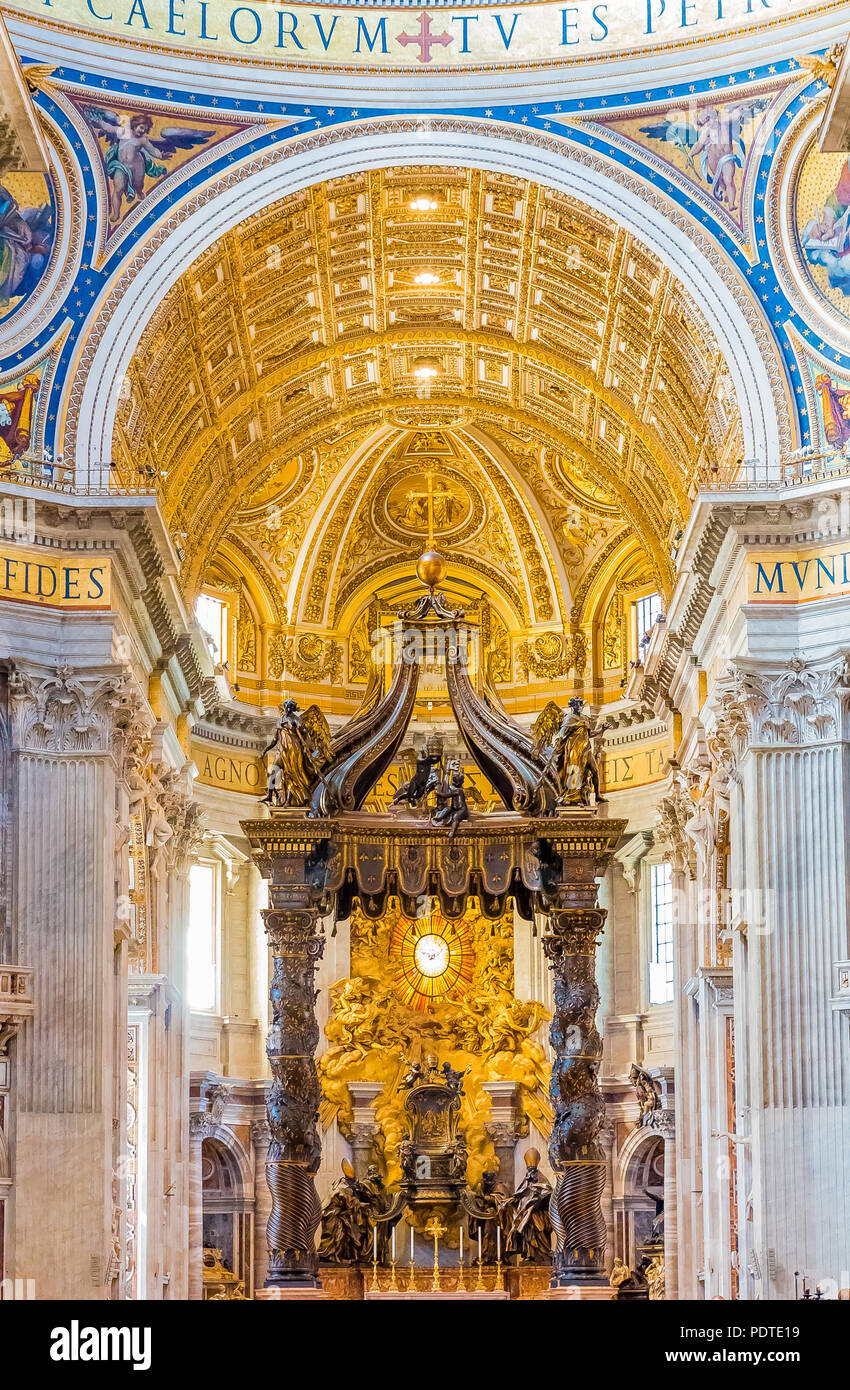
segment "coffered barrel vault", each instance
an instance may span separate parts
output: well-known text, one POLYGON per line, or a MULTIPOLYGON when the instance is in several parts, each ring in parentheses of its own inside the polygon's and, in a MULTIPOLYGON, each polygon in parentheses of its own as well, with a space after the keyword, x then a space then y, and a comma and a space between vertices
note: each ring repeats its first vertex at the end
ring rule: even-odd
POLYGON ((508 175, 462 168, 421 166, 345 176, 291 195, 233 229, 199 258, 158 307, 126 372, 113 450, 123 475, 158 475, 169 526, 184 555, 183 579, 190 597, 212 579, 232 583, 242 572, 255 591, 255 619, 345 637, 384 569, 416 557, 425 535, 425 472, 438 470, 446 497, 434 513, 441 544, 461 572, 490 594, 517 640, 533 630, 567 630, 589 619, 587 604, 627 570, 667 593, 672 583, 671 551, 701 481, 736 469, 742 454, 740 415, 729 371, 701 311, 656 255, 606 217, 566 195, 508 175))

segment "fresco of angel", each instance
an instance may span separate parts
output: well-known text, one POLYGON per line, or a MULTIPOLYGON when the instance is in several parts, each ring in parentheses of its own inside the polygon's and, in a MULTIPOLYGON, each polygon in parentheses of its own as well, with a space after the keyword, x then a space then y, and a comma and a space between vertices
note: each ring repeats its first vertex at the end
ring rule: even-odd
POLYGON ((698 165, 699 174, 712 190, 713 197, 730 211, 737 209, 739 194, 737 179, 738 170, 743 168, 747 153, 743 130, 770 102, 770 97, 752 99, 733 105, 701 107, 694 114, 686 110, 669 110, 661 120, 641 128, 641 133, 650 139, 662 141, 683 152, 688 169, 696 176, 698 165))
POLYGON ((125 202, 129 204, 145 196, 145 179, 161 179, 168 171, 167 162, 180 150, 189 150, 208 141, 216 132, 209 130, 164 126, 158 136, 152 136, 154 121, 152 116, 143 112, 120 114, 98 107, 85 107, 84 113, 91 127, 105 146, 105 167, 110 186, 109 219, 114 226, 121 220, 125 202))

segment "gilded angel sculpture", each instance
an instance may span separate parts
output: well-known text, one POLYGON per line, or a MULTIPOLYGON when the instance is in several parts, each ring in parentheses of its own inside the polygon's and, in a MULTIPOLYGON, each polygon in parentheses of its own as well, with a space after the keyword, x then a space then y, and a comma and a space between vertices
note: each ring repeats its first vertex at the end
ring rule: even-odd
POLYGON ((545 757, 544 777, 554 773, 560 788, 558 806, 591 806, 590 793, 593 792, 596 805, 604 801, 600 789, 598 749, 608 724, 598 724, 587 711, 583 698, 575 696, 569 699, 566 713, 553 700, 547 704, 536 721, 533 731, 535 757, 545 757))
POLYGON ((263 761, 269 752, 274 752, 274 760, 267 772, 267 795, 261 800, 273 806, 299 807, 308 805, 312 793, 320 777, 322 768, 331 756, 330 729, 324 716, 315 703, 302 713, 294 699, 290 698, 284 701, 274 737, 261 755, 263 761))

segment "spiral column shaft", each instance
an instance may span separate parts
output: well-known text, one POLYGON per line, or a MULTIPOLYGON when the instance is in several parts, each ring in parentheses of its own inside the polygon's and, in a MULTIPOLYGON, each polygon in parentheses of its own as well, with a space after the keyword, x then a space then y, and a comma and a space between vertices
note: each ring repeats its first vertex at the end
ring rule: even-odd
POLYGON ((270 1137, 265 1174, 272 1201, 267 1230, 269 1261, 265 1287, 287 1286, 318 1287, 318 1257, 315 1238, 321 1219, 321 1208, 314 1182, 322 1158, 318 1126, 320 1090, 315 1061, 319 1032, 315 1011, 314 972, 323 952, 324 940, 317 930, 318 913, 315 907, 276 907, 276 888, 271 886, 272 907, 263 914, 275 962, 270 992, 272 1019, 266 1047, 273 1079, 266 1104, 270 1137))
POLYGON ((555 1112, 549 1152, 556 1180, 549 1208, 556 1242, 553 1258, 552 1288, 606 1283, 604 1268, 606 1230, 601 1200, 605 1179, 605 1159, 598 1142, 606 1108, 597 1079, 603 1050, 596 1023, 599 994, 595 976, 596 943, 606 917, 603 909, 552 910, 542 944, 554 973, 554 1007, 550 1035, 554 1056, 549 1092, 555 1112))

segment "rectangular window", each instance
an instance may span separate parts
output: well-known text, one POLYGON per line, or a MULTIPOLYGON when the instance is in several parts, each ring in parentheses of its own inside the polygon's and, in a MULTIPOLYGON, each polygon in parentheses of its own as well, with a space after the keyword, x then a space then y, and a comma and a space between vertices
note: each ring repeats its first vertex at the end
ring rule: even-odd
POLYGON ((635 647, 638 660, 642 655, 645 647, 644 638, 649 635, 661 611, 661 599, 659 593, 652 593, 634 602, 635 628, 635 647))
POLYGON ((198 863, 191 867, 189 877, 189 920, 186 963, 187 979, 187 996, 190 1009, 197 1011, 215 1011, 217 1000, 218 911, 218 867, 212 863, 198 863))
POLYGON ((650 865, 650 927, 651 931, 649 977, 649 1004, 662 1004, 672 1001, 674 993, 673 954, 673 895, 671 866, 666 863, 650 865))
POLYGON ((227 658, 227 630, 228 610, 225 602, 208 594, 201 593, 196 602, 196 618, 201 628, 210 638, 216 663, 223 663, 227 658))

